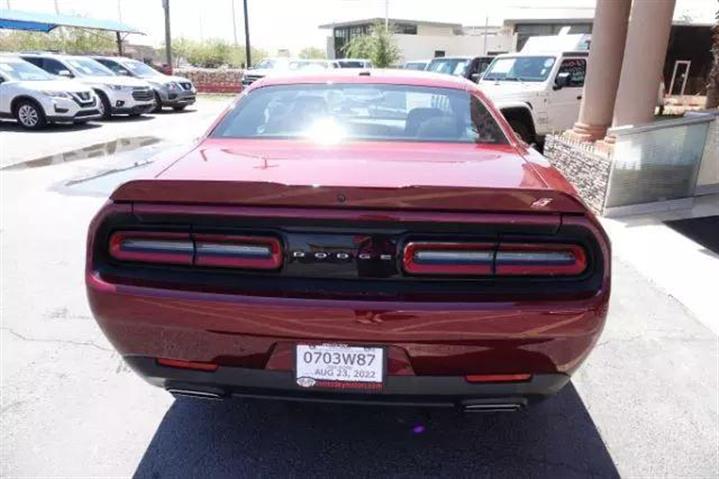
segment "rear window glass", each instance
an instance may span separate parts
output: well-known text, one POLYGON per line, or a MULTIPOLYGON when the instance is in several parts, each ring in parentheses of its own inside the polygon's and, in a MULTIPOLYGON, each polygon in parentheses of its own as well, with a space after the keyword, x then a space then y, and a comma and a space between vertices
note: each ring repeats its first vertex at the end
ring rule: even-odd
POLYGON ((437 141, 472 143, 507 143, 506 139, 499 126, 480 100, 464 90, 396 85, 344 85, 340 84, 314 85, 303 84, 268 86, 253 90, 240 100, 235 107, 220 123, 212 133, 213 138, 306 138, 325 143, 336 143, 344 140, 437 141))

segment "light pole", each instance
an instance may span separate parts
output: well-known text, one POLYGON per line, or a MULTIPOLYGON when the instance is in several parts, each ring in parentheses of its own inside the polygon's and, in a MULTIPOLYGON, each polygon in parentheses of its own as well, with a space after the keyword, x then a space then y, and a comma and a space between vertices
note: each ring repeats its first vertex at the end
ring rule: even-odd
POLYGON ((234 45, 236 49, 238 46, 238 36, 237 34, 236 15, 235 0, 230 0, 231 2, 232 20, 234 45))
POLYGON ((172 68, 172 59, 171 40, 170 17, 170 0, 162 0, 163 4, 165 19, 165 42, 166 58, 166 62, 169 68, 172 68))
POLYGON ((246 59, 246 68, 249 68, 251 65, 251 54, 250 37, 248 15, 248 0, 243 0, 244 14, 245 39, 246 59))
POLYGON ((388 30, 389 24, 388 9, 389 11, 389 0, 385 0, 385 29, 388 30))

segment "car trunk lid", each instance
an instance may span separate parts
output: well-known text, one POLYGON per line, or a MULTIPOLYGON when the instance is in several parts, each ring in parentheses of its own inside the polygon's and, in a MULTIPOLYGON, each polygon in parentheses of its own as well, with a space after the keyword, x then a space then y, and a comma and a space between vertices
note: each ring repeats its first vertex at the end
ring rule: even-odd
POLYGON ((367 142, 319 146, 310 142, 279 140, 207 140, 177 161, 157 164, 147 177, 124 184, 112 195, 114 201, 217 204, 239 206, 271 206, 329 208, 396 209, 463 211, 584 212, 582 204, 568 194, 550 189, 531 163, 526 161, 512 146, 445 143, 367 142))

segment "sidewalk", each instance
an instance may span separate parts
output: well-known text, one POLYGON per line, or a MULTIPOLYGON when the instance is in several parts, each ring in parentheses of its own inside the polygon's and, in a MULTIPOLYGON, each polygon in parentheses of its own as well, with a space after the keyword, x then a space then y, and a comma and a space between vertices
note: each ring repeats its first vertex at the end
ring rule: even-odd
POLYGON ((650 281, 667 294, 675 298, 694 314, 696 318, 716 334, 719 334, 719 255, 705 248, 668 226, 664 222, 678 219, 703 217, 719 215, 719 195, 708 195, 696 198, 694 207, 690 210, 680 210, 601 220, 611 239, 614 255, 629 263, 650 281))

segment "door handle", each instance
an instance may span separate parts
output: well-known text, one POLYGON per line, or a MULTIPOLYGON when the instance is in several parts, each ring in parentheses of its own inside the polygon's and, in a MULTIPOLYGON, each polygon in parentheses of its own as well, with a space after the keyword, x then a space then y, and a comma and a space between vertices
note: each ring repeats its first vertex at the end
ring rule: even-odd
POLYGON ((582 99, 582 95, 580 95, 576 97, 577 100, 581 100, 582 99))

